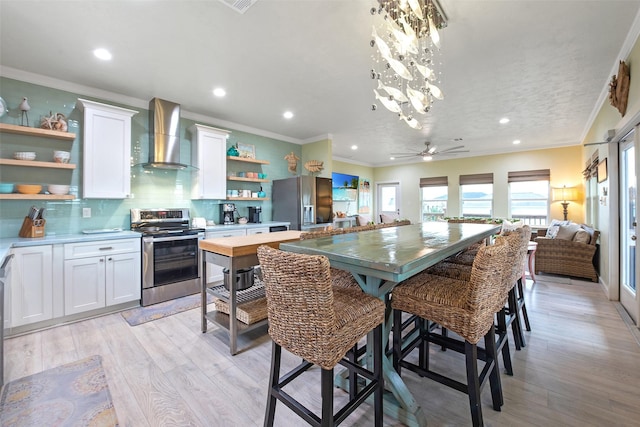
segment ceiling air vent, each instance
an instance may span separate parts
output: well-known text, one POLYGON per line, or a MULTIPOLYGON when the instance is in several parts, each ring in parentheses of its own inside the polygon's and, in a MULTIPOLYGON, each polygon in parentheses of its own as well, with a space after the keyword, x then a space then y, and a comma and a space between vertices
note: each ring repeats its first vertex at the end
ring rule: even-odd
POLYGON ((220 0, 220 1, 238 12, 242 14, 254 4, 258 1, 256 0, 220 0))

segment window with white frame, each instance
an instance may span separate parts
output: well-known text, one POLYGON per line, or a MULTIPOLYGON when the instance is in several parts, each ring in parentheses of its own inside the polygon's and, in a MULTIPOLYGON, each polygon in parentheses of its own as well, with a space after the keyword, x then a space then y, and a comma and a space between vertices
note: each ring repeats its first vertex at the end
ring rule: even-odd
POLYGON ((543 225, 549 223, 550 185, 550 170, 545 169, 543 170, 515 171, 508 173, 509 195, 509 217, 515 219, 522 220, 525 224, 532 225, 543 225))
POLYGON ((493 173, 487 173, 485 174, 460 175, 459 179, 461 200, 461 212, 463 217, 475 217, 488 218, 492 217, 493 211, 493 173))
POLYGON ((421 219, 423 222, 428 221, 435 221, 444 218, 446 213, 448 196, 448 177, 442 177, 420 178, 421 204, 421 219))

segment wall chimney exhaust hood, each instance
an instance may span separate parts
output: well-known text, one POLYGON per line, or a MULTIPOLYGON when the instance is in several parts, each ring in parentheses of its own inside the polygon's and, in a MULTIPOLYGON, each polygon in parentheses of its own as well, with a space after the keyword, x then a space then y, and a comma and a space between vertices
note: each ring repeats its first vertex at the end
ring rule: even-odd
POLYGON ((170 169, 184 169, 190 166, 180 163, 180 105, 175 103, 157 98, 153 98, 149 103, 149 162, 142 165, 145 168, 170 169))

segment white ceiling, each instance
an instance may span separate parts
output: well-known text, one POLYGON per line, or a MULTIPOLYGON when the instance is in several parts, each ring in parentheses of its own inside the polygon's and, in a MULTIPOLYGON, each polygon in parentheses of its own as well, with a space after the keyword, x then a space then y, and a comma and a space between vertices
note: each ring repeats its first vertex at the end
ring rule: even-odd
POLYGON ((442 88, 446 99, 435 102, 420 131, 410 128, 381 106, 372 112, 374 82, 369 77, 371 51, 369 43, 373 21, 369 11, 375 0, 259 0, 242 15, 218 0, 199 1, 159 0, 60 1, 0 0, 0 63, 3 75, 24 71, 147 101, 157 96, 181 104, 184 111, 212 117, 211 124, 240 124, 297 144, 332 136, 334 158, 376 166, 390 164, 389 152, 420 151, 428 139, 441 150, 462 144, 471 152, 459 156, 473 156, 580 144, 597 102, 613 74, 627 36, 640 10, 640 0, 552 0, 441 0, 449 25, 442 32, 442 88), (90 52, 98 46, 112 50, 113 60, 107 63, 96 60, 90 52), (223 85, 228 95, 221 100, 212 96, 212 88, 223 85), (296 114, 291 121, 281 117, 287 108, 296 114), (497 123, 503 115, 512 119, 507 126, 497 123), (511 142, 517 138, 523 142, 516 147, 511 142))

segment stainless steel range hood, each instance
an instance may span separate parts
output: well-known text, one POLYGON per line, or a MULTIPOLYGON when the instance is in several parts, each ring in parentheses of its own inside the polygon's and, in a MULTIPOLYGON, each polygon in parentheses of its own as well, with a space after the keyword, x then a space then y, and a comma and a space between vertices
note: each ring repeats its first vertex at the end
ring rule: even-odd
POLYGON ((144 164, 143 167, 148 168, 171 169, 183 169, 190 166, 180 163, 180 105, 175 103, 157 98, 153 98, 149 103, 149 162, 144 164))

